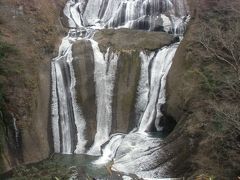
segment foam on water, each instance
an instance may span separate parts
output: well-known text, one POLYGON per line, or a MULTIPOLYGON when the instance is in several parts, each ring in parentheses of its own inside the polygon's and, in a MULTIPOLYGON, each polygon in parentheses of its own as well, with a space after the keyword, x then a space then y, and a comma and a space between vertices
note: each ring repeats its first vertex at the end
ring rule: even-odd
POLYGON ((64 9, 64 13, 68 19, 69 26, 71 29, 66 37, 64 37, 59 48, 59 54, 52 62, 52 126, 55 152, 59 152, 68 154, 75 153, 85 153, 96 156, 102 155, 94 164, 105 164, 111 161, 114 162, 112 169, 126 173, 133 173, 143 178, 159 178, 164 171, 164 167, 157 167, 159 159, 161 139, 152 137, 147 133, 153 130, 160 131, 164 128, 159 125, 162 116, 161 107, 165 102, 166 87, 166 78, 172 63, 172 60, 177 49, 178 43, 173 44, 152 52, 146 51, 141 51, 139 55, 141 62, 141 67, 136 99, 135 110, 139 123, 137 128, 128 134, 111 134, 112 128, 112 106, 114 85, 119 57, 118 52, 115 52, 109 47, 105 53, 101 52, 97 42, 92 39, 96 29, 111 28, 121 28, 142 29, 150 31, 165 31, 173 34, 182 36, 184 32, 186 24, 189 18, 187 10, 187 5, 185 0, 69 0, 64 9), (90 148, 86 149, 87 141, 84 132, 87 131, 87 120, 84 119, 81 110, 76 101, 76 94, 75 90, 76 82, 75 74, 72 62, 72 46, 75 41, 81 39, 85 39, 90 40, 94 58, 94 77, 96 100, 96 121, 97 126, 94 141, 90 148))
POLYGON ((100 165, 106 164, 111 161, 112 161, 115 156, 116 152, 117 152, 118 148, 122 142, 123 139, 125 135, 123 134, 113 134, 110 139, 106 144, 105 147, 102 148, 102 154, 100 158, 94 162, 92 163, 100 165))

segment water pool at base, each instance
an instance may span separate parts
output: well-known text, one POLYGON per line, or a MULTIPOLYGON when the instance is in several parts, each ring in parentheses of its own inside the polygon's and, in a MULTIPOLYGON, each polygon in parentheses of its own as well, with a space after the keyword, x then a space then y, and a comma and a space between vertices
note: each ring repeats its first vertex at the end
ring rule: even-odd
POLYGON ((22 180, 37 179, 46 179, 58 180, 62 179, 83 180, 109 180, 134 179, 140 179, 133 175, 125 175, 119 172, 115 172, 110 170, 111 163, 105 165, 99 166, 101 165, 95 165, 93 162, 99 158, 97 156, 81 155, 72 155, 56 154, 48 159, 38 163, 19 167, 4 175, 0 179, 22 180))

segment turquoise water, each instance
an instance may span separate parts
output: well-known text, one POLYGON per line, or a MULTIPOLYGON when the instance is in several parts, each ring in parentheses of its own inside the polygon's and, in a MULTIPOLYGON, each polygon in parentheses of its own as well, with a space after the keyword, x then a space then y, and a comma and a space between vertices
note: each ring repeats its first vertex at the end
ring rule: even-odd
MULTIPOLYGON (((38 163, 25 166, 21 166, 8 173, 1 177, 0 175, 0 179, 22 180, 39 179, 44 179, 61 180, 68 179, 91 180, 98 179, 105 180, 119 180, 123 179, 124 174, 118 172, 114 172, 110 170, 111 166, 111 163, 103 165, 95 165, 93 162, 99 158, 97 157, 85 155, 70 155, 56 154, 49 159, 38 163)), ((139 179, 133 175, 128 175, 133 179, 139 179)))

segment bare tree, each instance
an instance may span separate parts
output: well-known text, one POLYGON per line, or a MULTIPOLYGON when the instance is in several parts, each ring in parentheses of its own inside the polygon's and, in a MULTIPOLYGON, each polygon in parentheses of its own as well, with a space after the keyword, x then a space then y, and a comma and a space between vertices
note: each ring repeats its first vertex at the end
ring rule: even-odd
POLYGON ((227 5, 222 3, 225 1, 220 1, 217 9, 216 7, 215 15, 219 15, 218 19, 211 20, 211 17, 205 22, 201 24, 202 33, 198 40, 199 43, 213 56, 218 60, 224 62, 232 68, 236 72, 238 80, 240 81, 240 3, 233 1, 234 2, 227 5))

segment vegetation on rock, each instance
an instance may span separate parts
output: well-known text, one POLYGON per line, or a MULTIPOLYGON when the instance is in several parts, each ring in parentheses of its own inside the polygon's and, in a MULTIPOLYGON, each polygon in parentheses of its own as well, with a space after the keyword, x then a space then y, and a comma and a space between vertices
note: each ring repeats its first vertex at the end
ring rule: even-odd
POLYGON ((190 159, 192 171, 191 176, 202 174, 212 175, 218 179, 233 179, 239 176, 240 168, 239 150, 240 146, 240 80, 239 76, 240 64, 240 55, 239 51, 240 45, 240 3, 236 1, 227 2, 223 0, 215 1, 205 1, 189 1, 192 8, 192 19, 185 37, 177 53, 171 70, 170 71, 168 85, 168 113, 174 117, 179 122, 177 126, 176 130, 181 132, 184 137, 188 137, 197 144, 197 149, 191 153, 190 159))
MULTIPOLYGON (((1 39, 1 33, 0 35, 0 154, 3 153, 3 149, 5 145, 7 137, 7 132, 9 127, 11 127, 11 124, 8 119, 9 117, 9 113, 6 108, 5 88, 4 85, 5 81, 6 81, 9 74, 9 71, 11 71, 11 69, 6 68, 6 65, 7 57, 13 54, 16 54, 16 49, 11 45, 5 42, 1 39)), ((0 171, 3 167, 2 166, 2 156, 0 156, 0 171)))
POLYGON ((55 43, 59 41, 59 36, 64 30, 59 23, 59 13, 65 1, 61 0, 56 2, 47 0, 30 2, 23 0, 18 1, 14 0, 2 0, 0 3, 0 30, 1 34, 0 45, 0 80, 1 118, 1 124, 0 131, 2 139, 8 138, 3 148, 1 145, 0 157, 2 157, 3 161, 0 160, 0 164, 3 168, 0 169, 0 173, 9 170, 20 163, 28 163, 38 161, 48 157, 50 151, 50 147, 48 141, 48 106, 50 94, 50 61, 53 55, 55 48, 55 43), (21 141, 19 142, 20 148, 15 148, 17 139, 14 128, 17 127, 21 141), (15 126, 13 120, 13 116, 15 120, 15 126))

